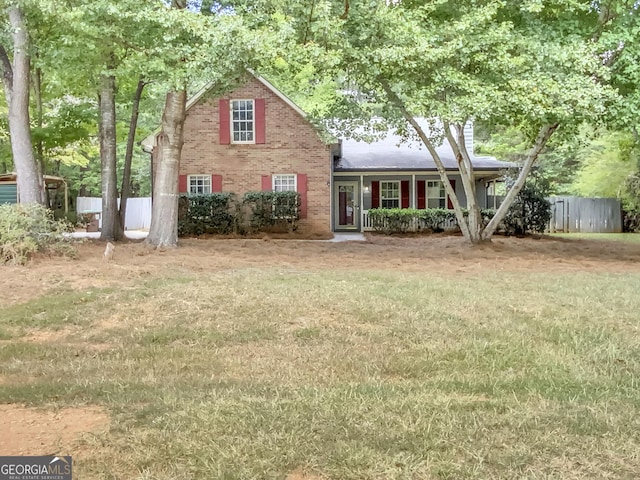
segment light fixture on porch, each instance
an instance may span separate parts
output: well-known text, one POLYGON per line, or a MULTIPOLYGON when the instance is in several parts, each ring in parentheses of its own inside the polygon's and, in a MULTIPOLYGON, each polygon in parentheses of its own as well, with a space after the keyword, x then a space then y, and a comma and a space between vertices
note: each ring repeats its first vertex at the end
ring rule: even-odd
POLYGON ((366 184, 363 188, 363 192, 365 193, 369 193, 370 191, 370 187, 367 185, 366 184))

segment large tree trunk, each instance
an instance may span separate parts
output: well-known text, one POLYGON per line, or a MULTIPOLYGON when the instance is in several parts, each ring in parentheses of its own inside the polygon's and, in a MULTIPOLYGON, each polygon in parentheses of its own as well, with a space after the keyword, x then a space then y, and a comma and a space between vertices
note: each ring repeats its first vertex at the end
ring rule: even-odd
POLYGON ((405 119, 413 128, 420 138, 431 155, 435 164, 446 192, 450 199, 460 228, 463 235, 468 241, 472 241, 471 234, 461 206, 446 172, 446 169, 433 143, 412 114, 407 109, 404 103, 385 80, 381 81, 384 90, 391 101, 399 110, 405 119))
POLYGON ((14 166, 17 174, 17 185, 20 203, 34 203, 45 204, 44 179, 35 159, 32 145, 29 114, 30 72, 29 41, 26 23, 23 15, 18 6, 12 5, 7 10, 12 30, 12 36, 14 49, 12 65, 4 48, 0 48, 0 61, 2 68, 5 93, 9 110, 9 127, 14 166))
POLYGON ((121 240, 124 236, 122 227, 119 220, 117 204, 117 166, 116 133, 115 88, 115 77, 111 75, 102 75, 99 99, 99 120, 101 171, 102 193, 102 225, 100 239, 105 240, 121 240))
POLYGON ((186 104, 186 90, 167 92, 164 112, 162 119, 162 130, 159 136, 159 143, 156 148, 158 157, 157 166, 155 173, 153 192, 152 217, 149 235, 146 240, 147 244, 157 247, 177 247, 178 196, 178 180, 180 159, 183 142, 183 134, 186 104))
POLYGON ((120 197, 119 219, 123 231, 125 227, 127 202, 131 191, 131 168, 134 144, 139 112, 139 106, 145 83, 141 78, 137 85, 136 91, 134 95, 128 135, 125 155, 120 197))
POLYGON ((468 216, 465 217, 454 190, 451 186, 444 166, 431 140, 408 110, 402 100, 393 90, 387 82, 383 80, 382 85, 388 97, 399 110, 405 119, 414 129, 432 156, 437 168, 446 191, 453 205, 457 220, 464 238, 471 243, 475 244, 489 241, 504 218, 509 208, 524 185, 533 165, 549 139, 558 127, 558 123, 542 127, 536 140, 521 169, 520 174, 491 221, 484 227, 481 214, 476 195, 475 178, 473 167, 469 153, 466 148, 464 133, 464 124, 455 124, 456 136, 452 135, 450 123, 444 122, 444 132, 458 162, 458 169, 461 176, 467 198, 468 216))
POLYGON ((542 127, 534 144, 533 147, 527 156, 516 181, 508 192, 496 213, 482 233, 482 240, 489 240, 506 215, 509 208, 524 185, 533 165, 544 147, 551 136, 559 126, 557 123, 552 125, 546 125, 542 127))
MULTIPOLYGON (((477 195, 474 170, 466 145, 464 134, 464 127, 465 123, 456 123, 454 126, 456 133, 455 137, 452 132, 451 126, 448 122, 444 122, 444 132, 456 159, 467 201, 467 216, 461 220, 466 224, 469 235, 464 237, 473 244, 482 242, 482 219, 479 205, 477 199, 477 195)), ((458 221, 460 225, 460 219, 458 221)))

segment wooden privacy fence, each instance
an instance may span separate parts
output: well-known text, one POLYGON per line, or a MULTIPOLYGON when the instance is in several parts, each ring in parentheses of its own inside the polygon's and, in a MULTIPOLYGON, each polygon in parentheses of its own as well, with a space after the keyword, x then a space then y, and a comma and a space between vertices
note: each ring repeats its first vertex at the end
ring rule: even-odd
MULTIPOLYGON (((151 197, 144 197, 142 198, 129 198, 127 202, 126 218, 125 223, 125 229, 132 230, 149 229, 151 221, 151 197)), ((76 210, 78 214, 87 213, 101 213, 102 209, 102 202, 101 198, 89 197, 77 197, 76 210)), ((101 219, 99 224, 101 227, 101 219)))
POLYGON ((552 215, 549 227, 549 232, 584 233, 617 233, 622 232, 622 213, 620 200, 612 198, 587 198, 563 196, 550 197, 552 215))

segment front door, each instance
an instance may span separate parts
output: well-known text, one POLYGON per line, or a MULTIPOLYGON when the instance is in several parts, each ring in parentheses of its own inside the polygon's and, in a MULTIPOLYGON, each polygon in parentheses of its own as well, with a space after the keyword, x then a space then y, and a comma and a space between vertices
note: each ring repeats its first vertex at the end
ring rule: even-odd
POLYGON ((335 182, 335 220, 336 230, 359 230, 359 214, 360 210, 358 202, 358 186, 357 182, 335 182))

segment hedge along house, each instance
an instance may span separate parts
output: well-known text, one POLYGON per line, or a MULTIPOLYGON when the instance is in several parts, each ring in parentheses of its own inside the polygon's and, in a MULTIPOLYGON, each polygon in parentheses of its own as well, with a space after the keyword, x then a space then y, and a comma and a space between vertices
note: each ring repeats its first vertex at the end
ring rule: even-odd
MULTIPOLYGON (((432 159, 424 147, 417 143, 403 143, 400 137, 390 132, 383 139, 370 143, 352 140, 337 141, 318 129, 307 119, 306 114, 285 95, 263 78, 252 75, 244 85, 221 97, 212 96, 210 85, 203 88, 187 101, 183 146, 179 174, 179 192, 186 193, 232 192, 240 196, 249 191, 297 191, 301 196, 300 228, 307 231, 360 231, 372 229, 367 212, 373 208, 452 208, 432 159)), ((481 206, 494 206, 495 196, 490 195, 497 179, 509 165, 494 158, 471 156, 475 171, 478 200, 481 206)), ((438 149, 462 206, 467 205, 453 152, 446 142, 438 149)), ((157 158, 157 134, 148 137, 142 142, 144 149, 152 155, 152 168, 155 173, 157 158)), ((469 153, 473 151, 473 132, 470 124, 467 133, 469 153)))
MULTIPOLYGON (((327 232, 331 231, 331 193, 332 153, 337 147, 337 141, 324 139, 324 135, 306 118, 306 114, 287 97, 262 77, 251 76, 246 84, 217 99, 209 93, 211 86, 206 86, 187 101, 184 131, 184 139, 179 172, 179 192, 193 194, 219 192, 232 192, 240 197, 248 191, 298 191, 301 199, 299 228, 304 231, 327 232)), ((142 143, 146 151, 152 153, 152 170, 156 172, 157 152, 157 134, 146 138, 142 143)))
MULTIPOLYGON (((447 195, 433 159, 421 142, 407 142, 390 130, 383 138, 372 142, 367 142, 348 139, 341 142, 339 155, 334 159, 333 174, 334 210, 333 225, 335 231, 356 231, 371 230, 372 226, 368 216, 368 210, 378 208, 435 208, 452 209, 453 205, 447 195)), ((473 125, 470 121, 465 127, 466 147, 470 155, 474 170, 477 200, 481 208, 496 208, 501 200, 495 193, 496 183, 500 181, 505 170, 514 165, 489 157, 475 156, 473 152, 473 125)), ((468 204, 458 169, 457 161, 446 139, 436 149, 444 165, 453 188, 463 208, 468 204)), ((423 127, 428 130, 426 122, 419 120, 423 127)))

